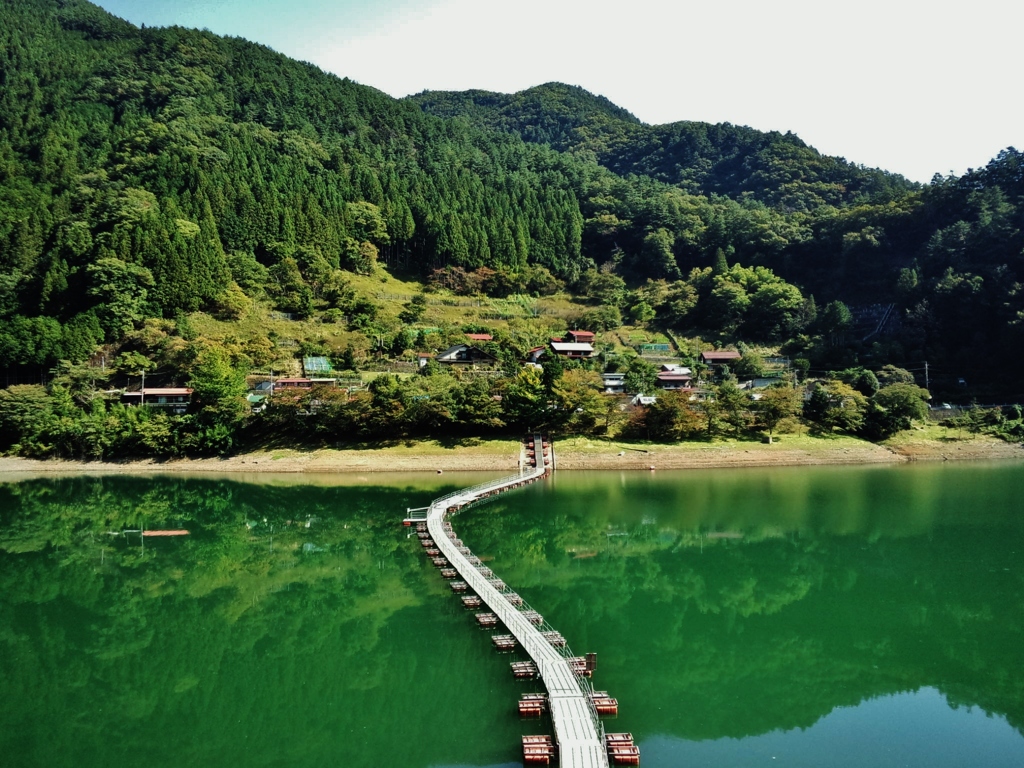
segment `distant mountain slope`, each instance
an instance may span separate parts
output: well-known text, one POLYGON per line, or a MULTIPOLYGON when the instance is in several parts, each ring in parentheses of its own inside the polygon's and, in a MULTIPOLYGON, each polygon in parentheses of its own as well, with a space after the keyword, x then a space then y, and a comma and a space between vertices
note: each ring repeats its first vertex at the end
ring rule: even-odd
POLYGON ((484 91, 448 92, 427 91, 408 98, 426 112, 447 118, 462 116, 484 127, 515 133, 527 141, 547 144, 560 151, 592 153, 602 165, 620 175, 641 174, 696 194, 719 194, 737 198, 749 195, 762 202, 795 210, 809 210, 821 204, 838 205, 890 199, 918 186, 897 175, 857 166, 840 158, 825 157, 792 134, 759 131, 746 127, 685 121, 657 126, 647 126, 627 111, 578 87, 552 82, 510 95, 484 91))
POLYGON ((519 134, 527 141, 547 144, 561 152, 584 148, 596 152, 612 143, 629 139, 643 124, 635 116, 601 96, 596 96, 581 88, 560 83, 547 83, 511 95, 479 90, 459 92, 427 91, 407 98, 428 113, 447 118, 463 116, 489 128, 519 134))
MULTIPOLYGON (((551 285, 550 274, 582 289, 600 269, 654 294, 676 295, 675 309, 651 321, 668 325, 687 315, 682 279, 694 270, 764 267, 825 303, 892 304, 905 325, 902 338, 859 351, 838 342, 823 365, 846 365, 869 353, 877 360, 926 360, 960 378, 981 357, 1003 360, 1024 335, 1024 201, 1021 154, 1009 148, 984 169, 919 188, 900 177, 823 156, 796 137, 735 126, 684 122, 652 127, 604 99, 572 86, 548 84, 516 94, 427 92, 401 101, 244 40, 180 28, 138 29, 84 0, 5 0, 0 5, 0 366, 88 358, 98 342, 122 339, 147 319, 203 310, 226 314, 264 299, 279 310, 307 316, 328 308, 369 333, 381 333, 364 305, 356 313, 345 272, 371 273, 375 263, 422 278, 441 268, 494 270, 503 286, 520 286, 527 273, 551 285)), ((725 309, 741 311, 745 293, 728 284, 719 297, 725 309)))

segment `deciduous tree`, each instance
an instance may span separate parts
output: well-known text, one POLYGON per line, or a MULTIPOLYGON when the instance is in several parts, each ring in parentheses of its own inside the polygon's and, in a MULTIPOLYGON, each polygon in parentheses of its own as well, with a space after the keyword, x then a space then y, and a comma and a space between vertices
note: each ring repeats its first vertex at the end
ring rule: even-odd
POLYGON ((770 437, 779 423, 785 419, 795 417, 800 414, 803 402, 802 391, 785 385, 780 385, 769 388, 763 392, 761 397, 754 405, 754 409, 759 425, 766 429, 770 437))

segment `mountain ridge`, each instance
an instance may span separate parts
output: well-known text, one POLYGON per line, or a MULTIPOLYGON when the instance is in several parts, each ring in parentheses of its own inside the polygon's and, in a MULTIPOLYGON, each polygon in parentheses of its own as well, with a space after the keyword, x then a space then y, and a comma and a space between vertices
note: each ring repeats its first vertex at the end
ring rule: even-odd
POLYGON ((852 163, 843 158, 823 155, 791 132, 763 131, 746 126, 683 120, 654 125, 644 123, 621 107, 578 86, 552 82, 509 94, 480 90, 462 91, 426 91, 406 98, 433 115, 447 118, 465 117, 480 126, 514 133, 529 142, 547 144, 560 152, 592 152, 600 164, 619 175, 642 174, 692 193, 722 194, 733 197, 749 194, 769 204, 793 205, 794 195, 777 194, 779 184, 797 181, 809 188, 815 185, 815 201, 798 205, 805 208, 818 202, 836 204, 854 202, 865 197, 879 199, 921 187, 897 174, 852 163), (792 179, 797 165, 803 172, 803 178, 792 179))

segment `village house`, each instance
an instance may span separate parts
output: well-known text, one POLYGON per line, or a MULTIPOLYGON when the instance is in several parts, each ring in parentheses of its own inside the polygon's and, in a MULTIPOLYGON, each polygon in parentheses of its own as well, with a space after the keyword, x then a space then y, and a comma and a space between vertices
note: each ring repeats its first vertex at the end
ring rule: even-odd
POLYGON ((555 354, 572 359, 584 359, 592 357, 594 350, 592 344, 583 342, 566 342, 559 339, 552 339, 550 343, 550 347, 555 354))
POLYGON ((663 364, 660 371, 657 374, 657 385, 659 389, 666 390, 676 390, 689 389, 693 384, 691 368, 675 364, 663 364))
POLYGON ((336 386, 337 379, 333 378, 314 378, 286 377, 272 381, 272 390, 285 389, 311 389, 316 386, 327 386, 332 387, 336 386))
POLYGON ((465 337, 471 341, 480 342, 488 342, 493 340, 493 336, 491 334, 483 333, 465 333, 465 337))
POLYGON ((663 390, 677 390, 690 389, 692 382, 692 377, 687 374, 682 374, 666 372, 661 372, 657 374, 657 386, 663 390))
POLYGON ((593 343, 596 335, 591 331, 577 330, 567 331, 565 338, 551 338, 549 344, 551 350, 557 355, 571 359, 584 359, 592 357, 594 353, 593 343))
POLYGON ((545 355, 547 351, 547 347, 543 346, 539 346, 531 349, 526 356, 526 363, 528 364, 539 365, 540 361, 545 355))
POLYGON ((566 340, 572 342, 593 344, 595 340, 595 333, 593 332, 580 330, 575 330, 566 332, 566 340))
POLYGON ((272 382, 272 391, 276 389, 311 389, 313 385, 312 380, 308 378, 294 377, 284 377, 272 382))
POLYGON ((733 363, 741 358, 740 353, 735 351, 707 351, 701 353, 700 357, 702 362, 706 365, 713 367, 717 367, 733 363))
POLYGON ((187 410, 193 392, 192 388, 147 388, 135 391, 126 391, 121 396, 121 402, 128 405, 143 406, 151 408, 159 408, 168 410, 176 414, 184 414, 187 410))
POLYGON ((624 394, 625 390, 624 373, 603 373, 601 376, 603 381, 604 391, 607 394, 624 394))
POLYGON ((465 344, 457 344, 439 353, 434 357, 439 364, 447 365, 474 366, 478 365, 491 366, 498 362, 497 358, 478 348, 465 344))
POLYGON ((547 354, 547 347, 541 346, 539 347, 535 347, 530 350, 527 353, 523 362, 525 368, 542 369, 541 359, 547 354))

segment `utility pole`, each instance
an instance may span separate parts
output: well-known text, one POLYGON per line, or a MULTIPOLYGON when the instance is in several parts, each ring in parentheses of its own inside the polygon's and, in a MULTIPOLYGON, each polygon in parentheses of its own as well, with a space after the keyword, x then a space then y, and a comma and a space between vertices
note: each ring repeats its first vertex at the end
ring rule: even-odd
POLYGON ((929 366, 926 360, 924 364, 925 368, 925 375, 926 385, 925 389, 930 391, 929 374, 929 366))
POLYGON ((140 405, 144 404, 145 376, 145 371, 144 367, 141 371, 141 380, 140 401, 140 405))

